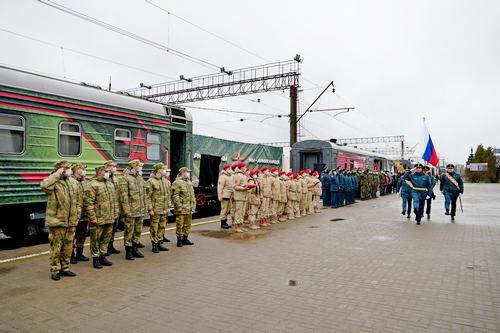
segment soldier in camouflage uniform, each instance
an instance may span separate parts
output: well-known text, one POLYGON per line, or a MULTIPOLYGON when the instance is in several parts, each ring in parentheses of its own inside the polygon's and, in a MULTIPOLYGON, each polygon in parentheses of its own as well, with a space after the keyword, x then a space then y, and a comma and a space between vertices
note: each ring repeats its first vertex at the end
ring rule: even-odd
POLYGON ((49 230, 50 257, 49 257, 51 276, 52 280, 59 280, 61 276, 77 276, 69 268, 72 246, 75 230, 81 215, 83 196, 81 187, 77 180, 71 177, 72 172, 68 161, 62 161, 55 164, 54 170, 51 175, 44 179, 40 185, 42 189, 47 195, 47 203, 45 223, 49 230))
POLYGON ((312 180, 311 182, 313 186, 312 187, 312 196, 313 194, 312 201, 312 211, 316 213, 320 213, 320 199, 322 192, 322 186, 321 182, 319 178, 319 173, 315 170, 312 175, 312 180))
POLYGON ((282 171, 279 173, 280 187, 280 198, 278 208, 278 217, 280 222, 284 222, 287 220, 287 216, 286 207, 288 199, 287 193, 289 185, 288 178, 286 174, 286 172, 282 171))
POLYGON ((186 167, 180 168, 176 179, 172 185, 172 201, 174 208, 174 212, 176 216, 176 225, 177 247, 181 247, 184 245, 192 245, 195 244, 188 239, 191 228, 192 213, 196 210, 196 204, 193 185, 189 179, 191 170, 186 167))
POLYGON ((269 225, 270 211, 270 205, 272 198, 272 183, 269 168, 264 166, 260 171, 261 171, 258 179, 261 187, 262 193, 262 199, 260 208, 259 212, 260 220, 260 225, 265 227, 269 225))
POLYGON ((125 222, 124 242, 127 260, 134 260, 134 258, 141 258, 145 256, 138 250, 140 244, 140 240, 144 217, 147 212, 148 206, 146 188, 146 184, 142 176, 142 168, 143 164, 140 160, 136 159, 129 162, 129 168, 124 173, 123 180, 120 184, 120 195, 124 213, 126 217, 125 222))
POLYGON ((245 174, 246 163, 240 162, 233 164, 233 191, 233 205, 232 209, 234 213, 235 218, 233 222, 234 231, 240 233, 247 231, 243 227, 245 208, 249 188, 248 185, 248 179, 245 174))
POLYGON ((365 170, 359 174, 360 190, 360 199, 363 200, 368 199, 368 172, 369 171, 365 170))
POLYGON ((279 223, 278 216, 278 207, 281 195, 280 188, 281 184, 278 175, 278 168, 274 167, 270 170, 271 193, 272 195, 270 202, 270 222, 273 224, 279 223))
POLYGON ((104 166, 95 167, 96 174, 90 183, 85 187, 84 204, 84 209, 89 219, 90 225, 90 245, 94 268, 99 269, 103 266, 111 266, 112 264, 106 257, 109 241, 112 234, 113 224, 119 213, 119 207, 113 183, 109 180, 110 176, 110 171, 104 166))
POLYGON ((108 245, 108 249, 107 254, 118 254, 121 252, 114 247, 114 243, 115 235, 119 220, 124 217, 124 215, 120 192, 120 184, 123 179, 123 175, 118 172, 117 168, 117 164, 111 160, 107 160, 104 165, 106 168, 110 170, 110 180, 115 188, 115 193, 118 198, 119 209, 120 211, 120 216, 114 221, 112 231, 112 235, 110 241, 108 245))
POLYGON ((232 228, 227 223, 227 218, 231 211, 233 191, 231 165, 224 165, 223 169, 220 173, 217 187, 218 199, 221 205, 220 217, 221 223, 221 228, 226 229, 232 228))
POLYGON ((167 215, 171 205, 170 190, 170 185, 165 177, 166 173, 165 167, 163 163, 158 163, 153 166, 153 175, 147 182, 150 207, 149 206, 150 218, 150 237, 152 245, 152 253, 158 253, 161 251, 168 251, 168 249, 162 245, 163 241, 163 235, 165 231, 167 220, 167 215))
POLYGON ((261 189, 258 180, 258 175, 260 172, 259 168, 250 172, 250 177, 248 181, 249 184, 253 184, 248 192, 247 203, 248 220, 250 224, 250 229, 254 230, 261 229, 256 223, 257 218, 260 204, 261 204, 261 189))
MULTIPOLYGON (((73 250, 71 258, 71 264, 76 264, 80 261, 89 261, 89 258, 84 255, 83 252, 84 245, 86 238, 88 223, 88 218, 85 213, 85 209, 82 209, 82 212, 77 224, 75 234, 73 245, 73 250)), ((82 193, 84 193, 85 184, 89 183, 89 181, 86 177, 86 168, 87 166, 80 163, 75 163, 71 165, 71 169, 73 174, 72 177, 78 181, 81 187, 82 193)))

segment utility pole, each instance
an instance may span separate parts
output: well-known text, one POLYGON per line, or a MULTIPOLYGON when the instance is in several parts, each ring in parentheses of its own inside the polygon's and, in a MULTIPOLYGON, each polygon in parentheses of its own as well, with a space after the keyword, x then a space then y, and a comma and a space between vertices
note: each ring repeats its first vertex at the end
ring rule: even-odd
POLYGON ((297 90, 298 90, 296 85, 292 85, 291 87, 290 85, 290 121, 290 146, 291 148, 295 142, 296 144, 297 140, 297 122, 298 124, 297 117, 297 90))

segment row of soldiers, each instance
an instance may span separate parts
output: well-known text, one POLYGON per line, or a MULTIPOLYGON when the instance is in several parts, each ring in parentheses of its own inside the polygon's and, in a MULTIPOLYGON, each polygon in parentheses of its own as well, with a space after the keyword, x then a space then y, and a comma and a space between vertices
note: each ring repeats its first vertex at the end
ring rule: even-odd
POLYGON ((308 169, 297 173, 280 171, 275 167, 265 167, 258 169, 249 169, 243 161, 229 165, 225 165, 220 173, 217 187, 219 200, 221 204, 220 218, 221 222, 221 228, 226 229, 232 228, 227 222, 229 216, 235 232, 241 233, 248 231, 243 227, 244 223, 248 223, 251 230, 255 230, 263 227, 308 215, 314 212, 319 213, 319 204, 321 193, 321 185, 318 172, 312 172, 308 169))
POLYGON ((100 269, 104 266, 111 266, 112 262, 106 257, 110 254, 119 252, 113 244, 118 219, 121 215, 125 219, 124 242, 126 260, 145 257, 138 249, 145 247, 140 241, 144 218, 148 214, 150 218, 150 235, 153 253, 169 250, 162 243, 170 241, 164 237, 168 214, 173 205, 176 221, 177 246, 194 245, 188 238, 190 231, 192 214, 196 208, 194 190, 189 178, 190 170, 186 167, 180 168, 175 181, 171 184, 169 180, 169 170, 161 163, 155 164, 150 178, 146 182, 142 175, 143 164, 139 159, 129 161, 127 168, 122 173, 118 171, 116 162, 108 161, 103 165, 95 168, 95 177, 89 180, 86 176, 86 166, 80 163, 70 164, 66 161, 61 161, 55 164, 53 173, 41 182, 41 187, 48 197, 45 221, 49 231, 51 278, 58 281, 61 276, 77 276, 69 268, 70 262, 90 261, 82 252, 88 227, 90 224, 90 249, 94 268, 100 269))
POLYGON ((384 188, 386 175, 382 172, 378 173, 372 172, 367 169, 362 171, 361 169, 344 170, 341 166, 333 170, 326 169, 321 175, 323 207, 328 207, 337 208, 355 203, 355 199, 359 198, 363 200, 369 199, 377 197, 377 192, 384 193, 384 188))

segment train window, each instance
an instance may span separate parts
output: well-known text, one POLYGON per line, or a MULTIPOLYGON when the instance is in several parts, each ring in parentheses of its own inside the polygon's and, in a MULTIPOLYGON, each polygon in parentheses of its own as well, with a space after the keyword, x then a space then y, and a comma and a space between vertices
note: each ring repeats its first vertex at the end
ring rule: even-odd
POLYGON ((148 133, 147 136, 147 143, 149 144, 147 148, 147 156, 148 160, 160 160, 160 147, 161 139, 160 134, 156 133, 148 133))
POLYGON ((114 153, 117 158, 125 158, 125 159, 130 157, 130 149, 131 133, 129 130, 125 129, 115 129, 114 134, 114 153))
POLYGON ((76 156, 80 155, 81 151, 81 128, 79 123, 62 122, 59 126, 59 154, 62 156, 76 156))
POLYGON ((23 153, 25 144, 24 140, 25 136, 25 125, 24 118, 19 116, 9 115, 4 114, 0 116, 0 153, 15 154, 19 154, 23 153))

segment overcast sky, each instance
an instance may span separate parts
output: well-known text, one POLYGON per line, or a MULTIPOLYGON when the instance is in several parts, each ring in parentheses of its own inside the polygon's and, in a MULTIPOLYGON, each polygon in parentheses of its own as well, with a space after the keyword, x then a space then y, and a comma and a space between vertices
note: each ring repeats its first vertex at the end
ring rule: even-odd
MULTIPOLYGON (((58 3, 212 63, 232 69, 291 59, 298 53, 303 57, 300 102, 300 109, 304 110, 330 81, 335 81, 336 93, 326 93, 317 104, 318 108, 353 106, 356 110, 334 117, 324 113, 311 113, 304 117, 301 139, 319 138, 323 139, 391 135, 405 135, 409 147, 419 141, 424 116, 439 155, 449 161, 464 163, 472 145, 500 146, 500 19, 500 3, 494 0, 460 1, 456 0, 442 1, 275 1, 174 1, 150 0, 159 6, 204 28, 250 51, 253 55, 229 44, 164 12, 142 0, 94 0, 78 1, 54 0, 58 3)), ((136 87, 141 82, 149 84, 177 79, 180 74, 189 77, 212 73, 211 70, 58 11, 35 0, 2 0, 0 4, 0 28, 145 70, 146 72, 96 59, 0 31, 0 63, 106 86, 111 75, 113 90, 136 87)), ((195 133, 250 142, 289 141, 288 119, 244 116, 247 120, 239 122, 240 115, 190 109, 195 121, 195 133)), ((289 110, 288 91, 197 102, 191 105, 273 114, 287 114, 289 110)))

